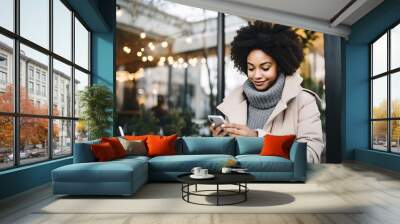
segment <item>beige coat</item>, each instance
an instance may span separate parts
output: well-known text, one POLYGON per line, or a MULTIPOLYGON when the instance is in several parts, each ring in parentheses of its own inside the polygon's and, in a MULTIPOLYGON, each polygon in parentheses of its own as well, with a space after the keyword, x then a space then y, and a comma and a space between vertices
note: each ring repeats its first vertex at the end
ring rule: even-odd
MULTIPOLYGON (((316 101, 319 97, 311 91, 303 88, 300 85, 303 80, 299 74, 295 73, 291 76, 286 76, 281 99, 276 106, 263 128, 258 130, 259 138, 267 134, 280 135, 295 134, 297 141, 307 143, 307 160, 311 163, 319 163, 321 160, 321 156, 324 146, 320 114, 316 101)), ((247 125, 247 102, 244 96, 242 85, 232 91, 230 95, 225 98, 221 104, 216 108, 223 113, 227 121, 231 123, 243 124, 247 125)))

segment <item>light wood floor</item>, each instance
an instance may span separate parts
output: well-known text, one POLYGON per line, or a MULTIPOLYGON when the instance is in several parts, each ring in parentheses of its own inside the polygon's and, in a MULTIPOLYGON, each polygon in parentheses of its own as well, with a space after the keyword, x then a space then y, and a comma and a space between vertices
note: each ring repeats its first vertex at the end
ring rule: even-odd
POLYGON ((141 224, 184 224, 188 223, 197 224, 217 224, 221 223, 236 224, 241 223, 245 224, 262 223, 302 223, 306 224, 321 223, 359 223, 400 224, 400 174, 391 172, 357 163, 347 163, 343 164, 323 164, 312 166, 309 172, 308 182, 316 183, 325 187, 347 201, 362 201, 368 205, 360 213, 354 214, 150 214, 41 214, 33 213, 37 208, 54 200, 49 184, 18 195, 0 202, 0 223, 27 223, 31 224, 70 223, 85 223, 126 224, 130 223, 141 224))

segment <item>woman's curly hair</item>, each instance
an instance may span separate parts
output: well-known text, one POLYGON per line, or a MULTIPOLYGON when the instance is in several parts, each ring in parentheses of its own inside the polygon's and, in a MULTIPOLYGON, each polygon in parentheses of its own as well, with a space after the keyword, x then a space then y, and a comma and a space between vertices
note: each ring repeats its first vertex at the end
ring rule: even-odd
POLYGON ((300 38, 290 27, 282 25, 259 21, 257 20, 252 25, 249 21, 249 25, 239 29, 231 44, 231 58, 234 62, 234 66, 240 71, 247 74, 247 57, 252 50, 259 49, 261 50, 273 58, 278 63, 278 72, 282 72, 286 75, 291 75, 298 69, 304 57, 303 48, 300 38))

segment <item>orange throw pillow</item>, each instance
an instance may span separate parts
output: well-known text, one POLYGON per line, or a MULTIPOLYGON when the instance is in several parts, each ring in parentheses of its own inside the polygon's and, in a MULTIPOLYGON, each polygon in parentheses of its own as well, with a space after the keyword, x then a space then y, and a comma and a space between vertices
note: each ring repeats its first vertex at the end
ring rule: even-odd
POLYGON ((118 158, 125 157, 126 155, 126 151, 123 147, 118 138, 114 137, 103 137, 101 140, 101 142, 106 142, 110 143, 110 144, 114 150, 117 157, 118 158))
POLYGON ((290 149, 296 137, 295 135, 285 135, 281 136, 271 135, 267 134, 264 138, 263 147, 260 153, 260 155, 265 156, 278 156, 283 157, 287 159, 290 159, 290 149))
POLYGON ((109 161, 117 158, 117 157, 113 148, 111 144, 107 142, 103 142, 98 144, 93 144, 91 145, 91 149, 97 161, 103 162, 104 161, 109 161))
POLYGON ((149 135, 146 141, 148 149, 148 156, 155 157, 153 156, 170 155, 175 155, 176 153, 176 148, 175 144, 177 139, 177 135, 175 133, 174 135, 168 136, 149 135))

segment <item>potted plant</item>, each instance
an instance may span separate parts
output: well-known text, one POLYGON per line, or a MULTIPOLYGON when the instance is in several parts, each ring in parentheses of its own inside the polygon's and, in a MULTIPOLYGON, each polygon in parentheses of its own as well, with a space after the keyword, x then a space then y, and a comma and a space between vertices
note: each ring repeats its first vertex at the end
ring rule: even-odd
POLYGON ((112 108, 113 104, 112 93, 105 85, 99 84, 94 84, 94 85, 87 87, 81 92, 80 91, 79 105, 82 109, 81 118, 87 126, 88 132, 88 138, 91 140, 100 138, 106 136, 110 136, 108 131, 112 125, 111 116, 112 118, 112 108))

